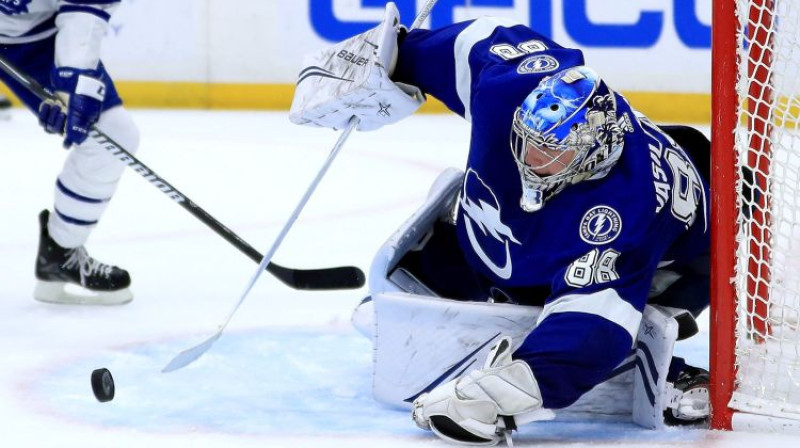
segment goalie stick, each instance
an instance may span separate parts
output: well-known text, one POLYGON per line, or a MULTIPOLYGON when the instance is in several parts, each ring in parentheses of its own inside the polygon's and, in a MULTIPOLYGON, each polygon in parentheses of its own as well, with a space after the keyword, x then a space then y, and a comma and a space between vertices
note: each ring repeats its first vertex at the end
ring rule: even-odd
MULTIPOLYGON (((108 136, 94 126, 90 130, 89 135, 116 158, 138 173, 170 198, 219 235, 254 261, 260 263, 263 259, 262 254, 196 204, 108 136)), ((315 269, 300 269, 288 268, 271 262, 259 268, 265 269, 286 285, 295 289, 310 290, 353 289, 362 287, 365 282, 365 275, 359 268, 351 266, 315 269)), ((57 100, 57 97, 47 90, 35 80, 15 67, 0 56, 0 69, 6 73, 42 100, 57 100)))
POLYGON ((263 265, 267 264, 278 248, 331 164, 352 131, 358 123, 357 117, 352 117, 319 171, 293 212, 269 250, 264 256, 259 267, 253 275, 236 303, 222 324, 220 324, 215 334, 198 345, 183 351, 176 356, 161 370, 165 373, 173 371, 189 365, 209 350, 220 336, 255 284, 263 270, 263 265))
MULTIPOLYGON (((189 365, 206 353, 220 337, 234 315, 248 295, 263 270, 262 266, 268 262, 277 249, 325 174, 329 167, 340 151, 344 144, 360 121, 356 116, 352 116, 344 130, 331 150, 325 161, 276 239, 270 249, 264 257, 259 268, 251 278, 240 297, 223 322, 218 327, 217 331, 211 336, 199 344, 185 350, 176 355, 161 371, 165 373, 180 369, 189 365)), ((417 15, 412 25, 411 29, 418 27, 422 24, 438 0, 428 0, 417 15)))

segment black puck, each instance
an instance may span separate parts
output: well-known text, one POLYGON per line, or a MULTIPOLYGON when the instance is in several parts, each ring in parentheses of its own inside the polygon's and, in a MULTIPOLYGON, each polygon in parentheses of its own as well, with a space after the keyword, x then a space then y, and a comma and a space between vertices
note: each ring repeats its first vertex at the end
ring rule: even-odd
POLYGON ((115 393, 115 387, 112 375, 108 369, 104 368, 93 370, 91 377, 91 383, 93 392, 96 398, 100 402, 107 402, 113 400, 115 393))

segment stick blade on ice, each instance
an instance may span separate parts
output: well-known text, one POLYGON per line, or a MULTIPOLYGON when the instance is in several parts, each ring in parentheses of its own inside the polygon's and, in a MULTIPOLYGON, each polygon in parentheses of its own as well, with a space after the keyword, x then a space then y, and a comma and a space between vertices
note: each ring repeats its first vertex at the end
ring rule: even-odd
POLYGON ((184 350, 177 355, 162 369, 162 373, 168 373, 182 368, 187 366, 195 361, 211 348, 211 347, 220 337, 223 332, 219 331, 211 337, 199 344, 191 348, 184 350))

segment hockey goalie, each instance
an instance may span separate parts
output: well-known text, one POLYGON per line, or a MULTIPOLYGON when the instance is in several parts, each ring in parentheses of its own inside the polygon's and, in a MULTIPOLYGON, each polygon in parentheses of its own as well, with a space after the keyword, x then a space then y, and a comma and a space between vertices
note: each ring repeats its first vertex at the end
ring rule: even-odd
POLYGON ((551 419, 555 413, 583 407, 594 412, 628 412, 636 423, 655 429, 668 424, 701 422, 708 417, 708 373, 673 356, 674 341, 697 334, 695 319, 708 305, 708 229, 707 138, 691 128, 655 126, 585 63, 582 51, 563 47, 535 31, 511 20, 486 17, 433 30, 405 30, 391 2, 379 26, 311 56, 300 76, 290 116, 294 123, 341 129, 355 115, 360 130, 373 130, 411 115, 430 94, 472 124, 467 166, 442 172, 421 208, 395 232, 375 256, 369 279, 370 295, 358 305, 352 319, 358 329, 373 340, 375 348, 374 394, 379 401, 410 408, 415 424, 451 442, 493 446, 526 422, 551 419))

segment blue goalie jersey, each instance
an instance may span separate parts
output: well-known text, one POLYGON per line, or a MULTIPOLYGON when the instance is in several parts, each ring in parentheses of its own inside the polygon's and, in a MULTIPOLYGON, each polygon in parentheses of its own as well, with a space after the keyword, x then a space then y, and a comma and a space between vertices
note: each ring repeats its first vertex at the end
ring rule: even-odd
POLYGON ((547 289, 541 322, 514 356, 531 364, 548 408, 566 407, 605 378, 630 352, 657 269, 678 267, 708 253, 707 185, 686 152, 656 125, 634 111, 623 96, 616 94, 618 126, 625 131, 622 155, 607 175, 573 184, 547 200, 540 210, 528 213, 520 205, 522 190, 520 175, 510 144, 514 112, 542 79, 566 68, 585 64, 582 52, 564 47, 522 25, 496 18, 483 18, 435 30, 413 30, 401 42, 394 80, 418 86, 471 123, 471 141, 456 225, 459 245, 471 267, 498 287, 547 289))

